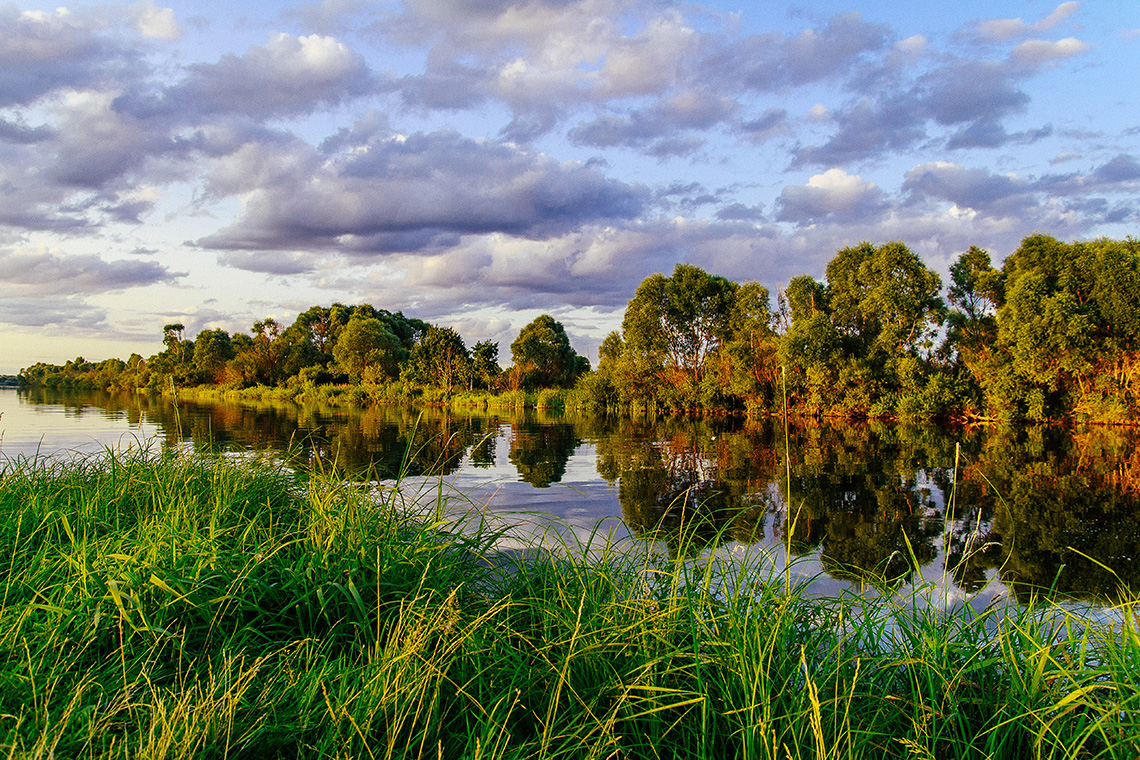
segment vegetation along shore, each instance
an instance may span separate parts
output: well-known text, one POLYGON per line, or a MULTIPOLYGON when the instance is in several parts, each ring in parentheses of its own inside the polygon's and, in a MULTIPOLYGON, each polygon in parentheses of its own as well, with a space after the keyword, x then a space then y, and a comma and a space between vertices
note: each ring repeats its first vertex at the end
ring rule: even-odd
POLYGON ((954 611, 893 597, 818 599, 806 595, 777 570, 758 577, 744 566, 679 560, 603 545, 546 550, 504 571, 512 555, 497 552, 495 525, 455 530, 454 516, 472 506, 441 488, 431 500, 404 504, 397 492, 255 460, 133 450, 90 460, 6 462, 0 473, 3 591, 0 613, 0 744, 6 757, 677 758, 1134 758, 1140 749, 1140 603, 1130 598, 1096 614, 1073 612, 1038 598, 1023 606, 954 611))
POLYGON ((250 393, 346 403, 523 404, 629 411, 781 413, 785 398, 792 414, 918 419, 1070 420, 1135 424, 1140 415, 1140 250, 1133 239, 1066 242, 1034 234, 995 269, 987 252, 971 247, 953 263, 944 299, 940 277, 903 243, 862 244, 839 251, 827 266, 825 283, 806 275, 792 279, 773 305, 769 290, 754 282, 736 283, 686 264, 644 280, 626 309, 621 329, 603 340, 596 369, 573 348, 562 324, 545 314, 524 327, 510 347, 512 366, 501 368, 498 344, 483 340, 469 349, 457 331, 368 305, 312 307, 286 327, 269 318, 255 323, 250 335, 208 329, 188 340, 180 323, 164 327, 165 350, 153 356, 90 362, 80 357, 63 365, 36 364, 21 371, 20 382, 33 386, 170 391, 191 386, 222 394, 250 393))

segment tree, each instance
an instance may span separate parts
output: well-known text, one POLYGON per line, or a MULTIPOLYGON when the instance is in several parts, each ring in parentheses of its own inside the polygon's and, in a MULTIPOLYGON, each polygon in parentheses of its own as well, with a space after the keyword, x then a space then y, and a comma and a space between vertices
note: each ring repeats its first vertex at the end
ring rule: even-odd
POLYGON ((370 380, 394 378, 398 375, 400 363, 409 355, 398 337, 378 319, 354 315, 340 333, 333 351, 336 361, 345 372, 354 377, 370 380))
POLYGON ((480 381, 483 387, 489 389, 494 386, 502 372, 498 362, 499 347, 497 342, 485 340, 476 343, 472 350, 473 373, 480 381))
POLYGON ((578 366, 576 360, 577 356, 561 323, 544 314, 536 318, 522 329, 518 337, 511 345, 512 358, 521 383, 528 388, 566 386, 573 383, 578 366))
POLYGON ((928 345, 933 332, 943 322, 945 307, 939 295, 941 279, 900 241, 876 247, 868 243, 841 250, 827 266, 828 298, 834 323, 839 330, 863 343, 868 351, 881 350, 891 357, 912 353, 928 345))
POLYGON ((408 359, 409 373, 411 377, 419 382, 439 386, 449 393, 457 385, 465 382, 470 377, 472 369, 472 360, 461 337, 454 329, 429 326, 424 337, 412 350, 408 359))
POLYGON ((627 308, 622 327, 626 348, 653 364, 676 369, 688 375, 693 383, 699 382, 707 357, 730 336, 732 311, 739 286, 723 277, 710 275, 694 265, 677 264, 671 277, 655 274, 643 281, 627 308))
POLYGON ((630 401, 645 394, 670 406, 690 408, 711 403, 731 402, 724 395, 756 396, 759 382, 771 375, 771 319, 768 290, 755 283, 738 284, 689 264, 678 264, 669 278, 657 273, 643 280, 628 306, 622 324, 621 341, 604 347, 602 365, 616 363, 619 388, 630 401), (707 369, 715 363, 717 372, 706 378, 707 369))
POLYGON ((196 369, 201 377, 213 381, 221 377, 226 365, 236 354, 230 336, 226 331, 219 329, 201 331, 194 342, 193 362, 196 369))

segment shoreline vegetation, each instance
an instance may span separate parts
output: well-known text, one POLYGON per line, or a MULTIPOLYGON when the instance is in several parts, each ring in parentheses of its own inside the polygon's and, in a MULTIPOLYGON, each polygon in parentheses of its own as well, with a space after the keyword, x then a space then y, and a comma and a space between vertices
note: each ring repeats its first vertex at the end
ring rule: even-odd
POLYGON ((605 544, 515 552, 500 549, 503 533, 460 495, 439 487, 406 503, 400 489, 346 481, 314 469, 299 474, 271 461, 170 451, 129 450, 70 461, 8 461, 0 472, 4 584, 0 623, 0 744, 8 756, 58 757, 627 758, 1134 758, 1140 751, 1140 600, 1128 597, 1109 609, 1080 611, 1037 598, 1023 606, 947 609, 906 596, 811 598, 777 570, 765 575, 714 561, 679 561, 605 544), (467 512, 467 526, 457 531, 455 515, 467 512))
POLYGON ((862 244, 839 251, 828 265, 823 283, 805 275, 793 278, 774 300, 767 289, 755 282, 734 282, 682 263, 668 276, 656 273, 643 281, 625 310, 622 327, 601 342, 597 368, 573 349, 564 326, 548 314, 531 321, 510 345, 512 365, 500 367, 499 344, 482 340, 469 349, 457 331, 368 305, 312 306, 287 327, 269 318, 256 322, 248 335, 207 328, 190 340, 179 322, 163 327, 164 350, 154 356, 89 362, 81 356, 62 365, 36 364, 19 372, 22 386, 194 394, 198 397, 274 398, 347 404, 408 404, 491 408, 558 407, 624 414, 662 413, 820 416, 913 420, 1140 423, 1140 243, 1133 239, 1065 242, 1033 234, 996 269, 987 252, 971 246, 950 267, 950 283, 944 291, 940 277, 903 243, 862 244))

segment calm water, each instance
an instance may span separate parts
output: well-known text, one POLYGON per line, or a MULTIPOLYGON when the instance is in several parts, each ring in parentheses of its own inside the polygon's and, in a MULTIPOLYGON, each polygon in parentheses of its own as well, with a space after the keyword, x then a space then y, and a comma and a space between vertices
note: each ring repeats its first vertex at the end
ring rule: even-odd
POLYGON ((394 478, 404 466, 406 490, 446 488, 455 509, 489 514, 529 540, 545 531, 558 532, 563 540, 649 541, 663 554, 748 556, 783 567, 790 551, 793 573, 812 578, 821 594, 885 579, 930 582, 943 602, 981 605, 1002 594, 1022 598, 1047 588, 1072 601, 1112 598, 1122 584, 1140 591, 1140 568, 1134 561, 1140 541, 1140 458, 1136 429, 1035 427, 954 429, 869 422, 792 424, 786 448, 782 422, 690 419, 614 420, 559 414, 471 414, 391 408, 339 409, 288 404, 200 405, 157 398, 0 389, 0 462, 39 456, 74 456, 128 446, 191 446, 212 451, 269 451, 298 466, 322 465, 351 477, 394 478))

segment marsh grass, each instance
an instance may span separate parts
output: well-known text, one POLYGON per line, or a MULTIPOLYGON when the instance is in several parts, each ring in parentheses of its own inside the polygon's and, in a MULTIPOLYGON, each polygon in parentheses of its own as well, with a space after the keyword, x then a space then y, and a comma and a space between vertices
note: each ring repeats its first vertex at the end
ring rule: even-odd
POLYGON ((814 599, 776 573, 757 575, 748 562, 667 561, 649 552, 620 551, 602 542, 508 555, 496 547, 497 529, 455 530, 456 495, 441 486, 426 503, 403 504, 399 491, 319 473, 293 474, 276 463, 168 452, 128 451, 91 459, 5 462, 0 477, 0 559, 4 577, 0 624, 0 749, 5 757, 681 758, 1126 758, 1140 754, 1140 606, 1130 600, 1097 617, 1038 601, 1023 608, 948 611, 898 596, 814 599))

